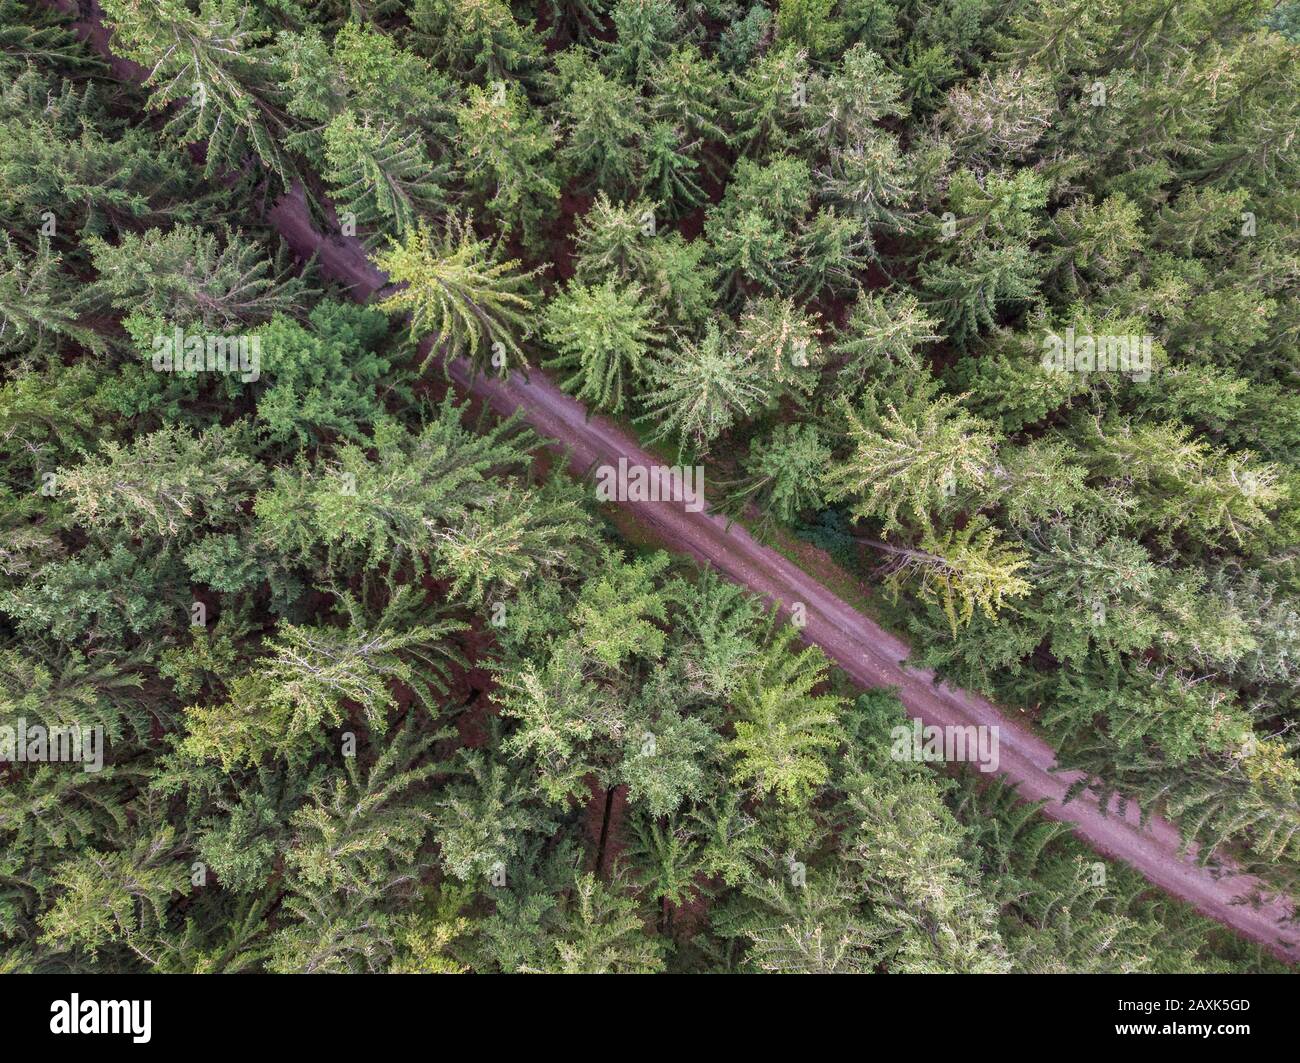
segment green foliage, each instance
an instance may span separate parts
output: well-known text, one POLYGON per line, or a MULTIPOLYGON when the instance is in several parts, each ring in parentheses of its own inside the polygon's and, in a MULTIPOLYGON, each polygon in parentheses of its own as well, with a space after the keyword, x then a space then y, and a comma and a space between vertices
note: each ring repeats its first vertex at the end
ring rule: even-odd
POLYGON ((404 134, 398 126, 373 125, 367 118, 359 121, 352 112, 343 112, 324 129, 326 165, 322 176, 330 184, 336 205, 354 213, 359 224, 376 226, 400 237, 415 228, 419 215, 440 213, 445 209, 447 198, 443 185, 447 175, 437 173, 419 136, 404 134))
POLYGON ((590 874, 575 875, 573 889, 554 940, 555 960, 545 968, 558 973, 581 974, 624 973, 655 973, 663 966, 660 943, 645 933, 636 902, 620 889, 620 883, 606 885, 590 874))
POLYGON ((707 317, 715 300, 715 271, 706 260, 710 250, 703 241, 685 242, 679 233, 664 234, 657 229, 655 208, 646 200, 636 200, 617 206, 602 192, 598 194, 590 210, 579 220, 576 241, 575 280, 588 285, 606 282, 613 276, 638 284, 655 305, 659 318, 671 325, 695 327, 707 317))
POLYGON ((952 397, 929 401, 920 397, 897 409, 890 403, 880 410, 870 398, 860 414, 845 403, 840 410, 847 422, 847 434, 855 449, 844 462, 828 471, 825 482, 829 499, 852 499, 856 516, 879 518, 886 530, 901 527, 904 520, 928 528, 952 510, 962 496, 982 489, 991 476, 997 439, 988 428, 965 412, 952 397))
POLYGON ((267 438, 280 443, 295 437, 301 444, 316 443, 332 433, 355 441, 363 438, 364 430, 382 420, 386 414, 375 388, 384 380, 397 377, 390 359, 377 352, 389 332, 385 317, 377 311, 334 302, 321 302, 309 315, 308 328, 281 316, 259 329, 262 365, 269 382, 257 399, 257 419, 264 427, 267 438))
POLYGON ((29 638, 47 633, 59 641, 74 643, 81 638, 92 644, 101 640, 119 644, 129 636, 145 636, 158 630, 167 630, 180 622, 187 594, 182 588, 182 573, 173 553, 132 548, 120 541, 110 547, 90 546, 67 558, 46 563, 34 577, 0 595, 0 610, 12 616, 20 633, 29 638))
POLYGON ((615 33, 615 40, 603 47, 605 65, 614 74, 633 84, 638 84, 645 80, 657 60, 663 57, 673 43, 678 31, 679 14, 676 6, 668 0, 614 0, 609 14, 615 33))
POLYGON ((461 524, 478 509, 496 502, 499 485, 494 474, 527 463, 527 439, 520 439, 511 423, 478 435, 461 423, 462 411, 450 396, 420 433, 380 439, 375 461, 359 446, 348 444, 337 449, 336 457, 320 467, 276 468, 271 485, 259 493, 255 503, 257 534, 266 547, 288 557, 310 558, 320 547, 368 567, 434 552, 440 531, 461 524))
POLYGON ((934 331, 938 322, 926 312, 913 295, 888 292, 883 295, 867 292, 859 298, 833 348, 836 355, 844 360, 839 372, 845 388, 849 393, 870 381, 879 381, 881 387, 901 401, 916 384, 928 376, 928 372, 916 349, 921 345, 941 338, 934 331))
POLYGON ((144 835, 131 849, 102 853, 91 850, 67 859, 53 870, 53 879, 61 894, 40 920, 43 941, 54 948, 85 950, 92 958, 115 937, 129 942, 153 932, 165 917, 166 907, 174 894, 186 892, 189 884, 181 864, 169 858, 177 845, 173 830, 163 828, 153 835, 144 835))
POLYGON ((534 30, 519 23, 504 0, 416 0, 410 15, 420 50, 461 80, 514 79, 527 76, 541 59, 541 42, 534 30))
POLYGON ((441 863, 448 873, 462 881, 487 878, 498 868, 508 868, 522 853, 525 833, 549 835, 557 829, 558 823, 538 808, 526 775, 487 752, 461 748, 453 764, 458 779, 444 788, 437 799, 432 828, 438 840, 441 863))
POLYGON ((554 155, 556 137, 521 92, 499 81, 490 89, 471 88, 463 105, 455 112, 465 178, 471 188, 507 232, 518 229, 527 245, 540 243, 542 224, 554 214, 559 191, 554 155))
POLYGON ((265 754, 291 755, 323 727, 341 725, 355 705, 372 731, 384 731, 389 714, 396 708, 393 683, 401 683, 432 711, 436 698, 446 692, 449 664, 462 663, 461 655, 447 642, 448 636, 467 626, 450 620, 416 626, 411 623, 411 588, 402 588, 374 620, 367 619, 358 603, 346 595, 341 599, 350 619, 347 627, 282 625, 276 637, 267 642, 258 672, 242 675, 232 685, 229 704, 189 708, 190 732, 180 747, 193 759, 218 758, 226 770, 239 763, 257 764, 265 754))
POLYGON ((0 246, 0 350, 6 352, 42 354, 70 341, 79 343, 94 351, 102 350, 105 346, 103 339, 77 322, 88 308, 84 293, 72 291, 72 279, 60 272, 60 257, 46 239, 39 240, 33 252, 28 253, 4 232, 0 246))
POLYGON ((107 232, 139 220, 166 214, 192 218, 203 207, 212 208, 211 198, 190 187, 188 168, 170 152, 160 149, 146 129, 127 127, 111 114, 106 100, 93 83, 78 90, 70 81, 58 86, 41 77, 35 66, 28 66, 0 98, 0 202, 7 217, 26 220, 33 232, 53 223, 53 237, 107 232))
POLYGON ((735 760, 731 775, 732 781, 752 787, 760 795, 773 795, 785 805, 802 805, 808 801, 815 789, 826 782, 830 774, 830 756, 843 738, 839 722, 844 703, 839 696, 813 693, 827 678, 826 657, 819 648, 792 649, 797 634, 792 626, 776 634, 742 678, 733 696, 735 736, 723 748, 735 760))
POLYGON ((531 312, 535 303, 530 281, 533 273, 521 269, 518 260, 501 258, 499 244, 477 238, 469 220, 453 218, 440 233, 422 225, 401 243, 393 242, 375 261, 394 283, 406 285, 379 305, 384 311, 410 313, 409 333, 416 339, 430 333, 433 341, 430 356, 446 360, 466 354, 477 372, 483 370, 490 357, 493 367, 502 370, 525 363, 521 342, 532 330, 531 312))
POLYGON ((247 440, 244 432, 213 427, 197 438, 181 428, 164 428, 123 447, 110 441, 104 445, 102 456, 65 471, 61 480, 76 520, 97 531, 117 527, 153 537, 188 538, 200 523, 218 526, 229 523, 260 484, 261 470, 246 454, 247 440))
POLYGON ((651 559, 630 564, 614 562, 607 566, 599 578, 586 582, 574 609, 573 618, 583 650, 606 668, 617 669, 628 656, 635 655, 656 659, 663 653, 664 637, 654 621, 664 622, 666 615, 666 605, 661 594, 654 587, 654 581, 667 565, 667 558, 662 554, 651 559))
POLYGON ((655 325, 653 313, 638 284, 620 286, 612 277, 599 287, 572 284, 545 308, 544 337, 557 353, 544 364, 568 372, 561 385, 574 390, 574 395, 600 408, 621 411, 633 381, 644 371, 643 364, 652 347, 663 340, 655 325))
POLYGON ((587 553, 595 547, 595 537, 577 488, 554 478, 540 489, 506 489, 437 535, 436 556, 442 574, 450 580, 450 595, 470 603, 482 603, 493 593, 506 594, 532 580, 552 578, 581 567, 587 553))
POLYGON ((120 54, 139 63, 149 71, 150 107, 158 111, 171 110, 166 129, 180 143, 202 142, 206 148, 205 175, 237 168, 243 154, 251 151, 288 186, 295 174, 294 163, 282 148, 294 125, 285 108, 286 82, 268 30, 247 19, 245 13, 219 0, 202 0, 195 12, 179 0, 109 0, 103 8, 115 30, 114 43, 120 54))
POLYGON ((475 386, 495 400, 472 413, 420 375, 418 344, 456 379, 543 364, 580 400, 706 461, 721 504, 793 561, 827 565, 788 531, 833 553, 833 591, 850 602, 861 577, 885 619, 909 637, 910 662, 1005 706, 1048 742, 1100 801, 1172 820, 1207 863, 1226 852, 1265 892, 1300 890, 1300 400, 1296 396, 1300 67, 1291 5, 1197 0, 1174 9, 1070 1, 998 6, 985 0, 552 0, 536 11, 497 0, 106 0, 73 16, 0 0, 0 726, 103 727, 103 770, 10 762, 0 785, 0 969, 21 972, 1189 972, 1278 968, 1125 868, 1095 857, 1008 785, 893 755, 893 730, 908 718, 890 690, 860 691, 743 586, 780 591, 762 570, 739 584, 673 560, 644 539, 664 510, 597 506, 573 455, 545 454, 516 421, 492 414, 506 396, 527 404, 536 389, 519 381, 475 386), (318 298, 314 246, 323 276, 354 275, 368 246, 388 278, 377 307, 318 298), (1049 358, 1068 335, 1075 351, 1143 353, 1143 365, 1049 358), (256 341, 256 372, 215 372, 229 341, 256 341))
POLYGON ((640 98, 632 89, 606 76, 592 64, 576 76, 570 77, 563 93, 556 102, 557 120, 566 135, 558 155, 560 162, 569 172, 585 178, 598 189, 618 193, 630 187, 635 174, 645 169, 640 142, 646 128, 640 98))
POLYGON ((700 343, 685 342, 680 349, 668 348, 646 374, 656 385, 656 395, 645 402, 649 410, 638 419, 654 421, 658 426, 652 434, 652 439, 678 437, 683 451, 688 444, 701 454, 727 429, 765 404, 775 389, 776 381, 742 349, 733 345, 715 328, 711 328, 700 343))
POLYGON ((890 574, 895 581, 917 579, 919 595, 940 601, 954 633, 960 624, 969 623, 977 607, 994 620, 1005 599, 1023 596, 1030 590, 1031 584, 1019 574, 1030 563, 1021 551, 998 541, 997 531, 980 518, 976 518, 959 531, 948 532, 938 537, 931 533, 921 539, 921 551, 908 551, 895 555, 897 563, 890 574))
POLYGON ((179 226, 167 231, 151 229, 142 234, 126 234, 116 246, 94 237, 86 241, 99 277, 91 289, 92 297, 114 308, 175 325, 230 330, 270 318, 276 312, 293 314, 306 289, 300 280, 279 269, 253 240, 227 230, 220 235, 194 226, 179 226))
POLYGON ((779 42, 788 42, 807 49, 812 56, 819 57, 838 51, 843 45, 845 29, 842 23, 831 16, 836 4, 835 0, 781 0, 776 18, 777 38, 779 42))
POLYGON ((831 450, 823 444, 814 426, 779 424, 767 438, 756 438, 744 463, 747 476, 729 499, 731 507, 753 499, 764 517, 791 524, 801 512, 819 508, 825 503, 821 487, 821 476, 831 460, 831 450))

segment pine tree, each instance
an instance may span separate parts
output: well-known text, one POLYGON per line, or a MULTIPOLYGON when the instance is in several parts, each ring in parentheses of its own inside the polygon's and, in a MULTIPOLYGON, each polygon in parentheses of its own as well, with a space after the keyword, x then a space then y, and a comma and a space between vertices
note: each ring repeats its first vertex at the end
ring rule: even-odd
POLYGON ((764 167, 742 158, 721 202, 707 210, 705 232, 717 264, 730 289, 737 294, 748 284, 778 292, 793 281, 792 265, 798 257, 797 242, 802 224, 808 213, 812 192, 812 179, 806 162, 784 155, 764 167))
POLYGON ((798 398, 807 398, 815 389, 819 381, 818 371, 823 358, 822 347, 818 341, 821 331, 816 316, 799 309, 792 299, 769 297, 750 301, 739 317, 736 328, 736 342, 746 361, 765 368, 775 382, 788 393, 798 398))
POLYGON ((753 787, 759 796, 774 795, 781 804, 797 807, 806 806, 817 789, 830 778, 830 755, 839 745, 843 736, 839 720, 845 703, 836 695, 812 693, 826 681, 828 669, 824 653, 817 646, 796 650, 791 647, 797 636, 792 626, 776 633, 748 671, 733 695, 735 736, 724 745, 724 751, 735 758, 731 772, 732 782, 753 787))
POLYGON ((707 260, 711 252, 705 241, 686 242, 678 232, 665 234, 657 229, 655 207, 648 201, 640 198, 617 206, 602 192, 597 194, 590 210, 577 220, 575 280, 587 285, 601 284, 613 276, 639 284, 656 305, 659 316, 669 324, 694 328, 711 312, 716 296, 716 272, 707 260))
POLYGON ((921 540, 920 550, 907 550, 878 543, 872 545, 893 555, 894 564, 890 566, 890 579, 895 585, 914 579, 918 582, 917 592, 923 599, 938 600, 955 635, 958 626, 969 623, 977 606, 991 619, 995 619, 1006 598, 1023 597, 1032 587, 1019 573, 1030 564, 1027 557, 1015 547, 999 543, 996 530, 985 519, 977 517, 960 530, 937 534, 930 532, 921 540))
POLYGON ((603 63, 613 74, 636 86, 644 83, 657 61, 663 58, 673 45, 679 32, 679 13, 675 5, 667 0, 614 0, 610 15, 615 33, 612 41, 601 45, 603 63))
POLYGON ((878 134, 877 125, 883 118, 904 116, 906 109, 900 102, 901 78, 889 71, 882 57, 858 42, 845 54, 839 67, 827 77, 818 79, 809 99, 811 133, 821 142, 829 142, 841 147, 865 144, 878 134))
POLYGON ((744 504, 752 500, 764 518, 790 523, 801 513, 821 508, 824 502, 820 481, 831 460, 831 451, 821 441, 816 427, 806 424, 777 424, 768 437, 755 438, 744 462, 745 476, 729 496, 723 509, 738 513, 744 504))
POLYGON ((160 149, 147 129, 126 127, 112 112, 95 82, 78 89, 70 82, 54 83, 29 66, 0 97, 0 203, 9 217, 30 219, 34 230, 52 215, 56 227, 55 240, 77 233, 102 233, 166 215, 188 220, 213 205, 213 198, 191 187, 188 167, 160 149))
POLYGON ((627 735, 618 774, 619 785, 626 785, 626 795, 630 807, 643 809, 648 817, 672 816, 685 802, 701 799, 710 788, 714 775, 709 758, 718 741, 716 734, 708 724, 698 718, 683 715, 670 709, 664 709, 647 721, 645 730, 639 733, 634 730, 627 735))
POLYGON ((551 29, 548 39, 571 40, 586 42, 600 26, 602 18, 608 11, 608 0, 547 0, 551 29))
POLYGON ((384 311, 409 313, 412 339, 429 333, 434 341, 429 355, 446 361, 467 354, 475 371, 484 371, 487 361, 503 372, 527 363, 521 344, 533 330, 532 314, 535 303, 531 282, 535 272, 523 272, 517 259, 502 260, 499 244, 476 237, 469 219, 452 217, 440 233, 421 223, 402 243, 393 242, 375 261, 395 284, 405 284, 379 305, 384 311))
POLYGON ((337 896, 375 901, 393 897, 404 888, 409 890, 430 860, 422 848, 432 820, 428 797, 420 792, 421 785, 436 771, 436 763, 417 763, 427 750, 427 740, 408 730, 397 732, 380 749, 378 758, 365 770, 354 758, 345 758, 344 771, 322 780, 309 799, 290 819, 295 834, 284 856, 292 891, 326 891, 337 896))
POLYGON ((319 559, 322 548, 332 553, 337 564, 347 560, 369 569, 432 553, 440 530, 456 525, 477 509, 493 504, 501 489, 503 476, 528 465, 530 442, 511 420, 479 433, 460 423, 463 411, 450 396, 420 433, 378 438, 374 461, 363 448, 351 444, 338 448, 334 457, 318 466, 278 467, 255 501, 255 537, 269 552, 293 560, 319 559))
POLYGON ((756 157, 797 148, 801 143, 808 120, 806 108, 810 70, 807 53, 792 46, 773 49, 749 65, 736 77, 732 142, 745 156, 756 157))
POLYGON ((920 345, 938 340, 940 336, 935 332, 938 322, 925 311, 916 297, 910 294, 889 292, 882 294, 868 292, 860 296, 853 308, 848 321, 833 346, 833 353, 844 360, 839 372, 840 381, 849 393, 873 380, 879 382, 901 401, 930 375, 917 350, 920 345))
POLYGON ((283 73, 269 33, 250 10, 212 0, 201 0, 197 14, 179 0, 107 0, 103 8, 115 31, 114 46, 120 54, 141 64, 149 71, 150 107, 158 111, 173 109, 165 129, 182 143, 199 142, 206 144, 205 176, 238 169, 243 155, 250 150, 288 186, 296 175, 296 166, 282 145, 294 131, 294 121, 287 112, 283 73))
POLYGON ((920 973, 999 973, 1008 970, 1007 952, 998 932, 996 909, 978 889, 975 870, 962 860, 957 823, 930 781, 918 778, 899 781, 863 774, 848 780, 848 807, 856 825, 849 858, 860 868, 856 884, 886 941, 880 958, 892 970, 920 973))
POLYGON ((678 650, 687 678, 711 699, 725 699, 735 688, 749 663, 757 656, 762 644, 762 610, 757 600, 735 585, 720 578, 712 568, 705 568, 694 583, 676 587, 674 622, 683 635, 678 650))
POLYGON ((656 90, 649 101, 653 118, 681 131, 681 140, 685 143, 707 142, 721 145, 725 140, 723 104, 727 93, 726 81, 714 58, 702 55, 696 46, 688 44, 676 48, 657 64, 649 80, 656 90))
POLYGON ((857 910, 851 882, 843 873, 812 874, 803 886, 793 886, 783 879, 771 877, 755 881, 744 888, 743 903, 724 916, 722 931, 727 937, 746 941, 745 965, 753 971, 795 974, 870 973, 876 970, 883 931, 857 910))
POLYGON ((291 974, 377 974, 388 970, 400 947, 398 923, 390 913, 377 910, 372 899, 362 894, 342 895, 304 885, 284 899, 282 906, 287 918, 268 944, 266 968, 270 973, 291 974))
POLYGON ((620 194, 631 188, 635 176, 644 169, 641 141, 647 127, 640 97, 626 85, 607 77, 589 61, 575 74, 568 76, 564 92, 554 104, 555 120, 563 133, 563 144, 558 153, 559 161, 565 170, 603 191, 620 194))
POLYGON ((639 186, 639 194, 647 196, 662 205, 669 217, 675 217, 700 205, 707 197, 695 178, 699 165, 695 159, 684 153, 682 139, 673 127, 663 122, 656 122, 651 126, 643 145, 644 161, 639 186))
POLYGON ((474 605, 486 601, 491 593, 507 594, 535 578, 555 578, 580 568, 585 556, 596 543, 578 490, 552 479, 542 490, 521 490, 508 488, 435 536, 435 549, 439 572, 450 579, 449 596, 474 605))
POLYGON ((575 279, 589 285, 617 277, 644 283, 653 273, 656 255, 654 249, 659 239, 648 224, 654 219, 654 205, 648 200, 640 199, 615 204, 604 191, 597 193, 590 209, 577 219, 575 279))
POLYGON ((545 308, 544 336, 557 353, 544 363, 548 368, 557 368, 568 373, 560 384, 573 391, 577 398, 615 412, 622 410, 632 385, 644 372, 643 364, 653 347, 664 340, 639 284, 620 285, 612 277, 599 287, 571 284, 545 308))
POLYGON ((590 874, 575 874, 572 889, 555 932, 553 944, 556 956, 553 970, 560 973, 583 974, 618 973, 654 973, 663 967, 660 942, 646 934, 636 902, 627 894, 619 878, 608 886, 590 874))
POLYGON ((870 239, 859 222, 852 217, 842 216, 834 208, 820 207, 800 235, 796 250, 796 260, 792 273, 795 293, 804 298, 815 299, 827 293, 848 293, 860 289, 859 274, 865 271, 869 263, 870 239))
POLYGON ((90 67, 97 65, 95 60, 86 53, 70 27, 68 15, 54 8, 37 7, 14 0, 0 0, 0 71, 6 78, 15 76, 30 64, 47 63, 53 66, 90 67))
POLYGON ((267 255, 258 243, 238 232, 224 231, 220 234, 194 226, 181 225, 168 230, 151 229, 142 234, 126 233, 116 245, 92 236, 85 241, 99 276, 90 289, 89 297, 115 308, 183 327, 200 325, 209 330, 232 330, 269 319, 276 312, 296 316, 302 297, 310 291, 300 277, 290 276, 286 265, 267 255))
POLYGON ((663 593, 656 586, 656 581, 668 564, 668 556, 661 553, 629 564, 612 557, 596 575, 586 581, 573 611, 572 620, 585 653, 608 669, 619 669, 629 656, 639 656, 653 660, 662 655, 665 643, 664 635, 655 622, 662 624, 666 619, 667 602, 663 593))
POLYGON ((909 224, 904 207, 913 194, 905 159, 899 152, 897 142, 889 133, 879 132, 847 148, 832 150, 827 166, 818 172, 820 190, 823 197, 847 216, 857 219, 867 228, 869 249, 874 250, 873 230, 895 233, 903 231, 909 224))
POLYGON ((142 657, 107 651, 89 659, 83 652, 33 644, 21 649, 14 647, 0 648, 0 718, 11 724, 20 718, 49 727, 79 723, 84 727, 101 727, 110 742, 137 741, 148 734, 151 717, 143 693, 142 657))
POLYGON ((460 881, 486 880, 498 869, 506 871, 508 882, 510 865, 517 865, 526 834, 551 835, 559 825, 546 811, 538 808, 530 778, 518 766, 497 758, 494 751, 461 748, 450 765, 457 779, 444 787, 435 800, 431 830, 438 841, 440 862, 446 871, 460 881))
POLYGON ((1047 131, 1055 104, 1048 80, 1041 71, 1011 69, 983 75, 973 86, 959 85, 949 91, 942 118, 958 150, 967 158, 1014 160, 1025 156, 1047 131))
POLYGON ((90 528, 105 529, 116 527, 161 538, 191 538, 201 523, 217 527, 232 521, 262 481, 262 471, 247 455, 247 438, 243 431, 213 427, 197 437, 176 426, 140 437, 124 448, 111 441, 104 443, 102 455, 63 472, 62 484, 77 520, 90 528))
POLYGON ((521 232, 525 244, 534 245, 540 242, 543 224, 556 213, 560 192, 555 162, 555 135, 521 91, 498 81, 491 89, 470 88, 464 104, 456 111, 458 145, 465 179, 487 209, 508 230, 521 232))
POLYGON ((61 272, 61 256, 53 251, 48 239, 40 238, 33 252, 28 253, 6 232, 0 235, 0 321, 0 351, 41 355, 71 340, 99 353, 107 347, 106 340, 90 329, 77 323, 88 308, 84 291, 74 291, 72 278, 61 272))
POLYGON ((846 30, 842 22, 831 15, 836 5, 834 0, 781 0, 776 18, 777 40, 806 48, 811 56, 818 58, 834 55, 842 49, 846 30))
POLYGON ((293 438, 302 445, 317 445, 334 435, 357 442, 388 417, 382 395, 376 393, 381 384, 404 396, 403 375, 386 352, 389 328, 386 315, 371 307, 322 300, 311 312, 305 325, 278 315, 256 332, 260 342, 262 367, 268 382, 257 396, 256 419, 267 440, 283 443, 293 438))
POLYGON ((1032 250, 1020 245, 1001 246, 976 250, 968 262, 928 264, 922 267, 921 276, 925 286, 932 294, 932 304, 942 317, 946 333, 958 344, 965 346, 981 331, 991 328, 998 322, 997 311, 1004 304, 1024 303, 1035 295, 1039 281, 1039 265, 1032 250))
POLYGON ((1133 425, 1118 421, 1106 424, 1088 423, 1088 460, 1094 471, 1109 476, 1123 475, 1136 488, 1137 518, 1147 526, 1168 531, 1177 527, 1193 531, 1201 543, 1248 542, 1269 524, 1269 515, 1289 497, 1289 488, 1275 467, 1255 460, 1249 451, 1228 455, 1193 437, 1190 429, 1173 423, 1133 425))
POLYGON ((535 766, 537 787, 546 800, 557 805, 567 805, 571 799, 589 797, 588 775, 604 768, 601 743, 621 728, 622 708, 607 691, 595 684, 596 666, 589 662, 576 639, 570 638, 556 645, 543 662, 529 660, 496 669, 498 687, 493 697, 503 716, 519 721, 515 730, 506 738, 503 747, 512 757, 528 758, 535 766))
POLYGON ((670 931, 673 908, 683 905, 697 894, 696 880, 700 872, 699 845, 671 819, 665 826, 656 820, 639 817, 633 821, 633 840, 628 856, 640 870, 636 874, 637 884, 659 903, 660 911, 658 927, 661 932, 670 931))
POLYGON ((119 541, 109 546, 94 539, 70 557, 53 557, 32 576, 0 595, 0 610, 11 615, 20 634, 28 639, 47 636, 56 640, 84 646, 97 645, 120 646, 131 636, 140 637, 159 632, 176 632, 180 625, 183 603, 192 600, 185 573, 176 552, 119 541))
POLYGON ((881 519, 886 530, 902 527, 902 519, 929 528, 968 492, 978 494, 990 478, 996 440, 989 428, 962 410, 955 398, 948 397, 932 400, 920 399, 897 409, 892 404, 879 411, 870 401, 860 415, 845 403, 840 408, 848 423, 848 434, 856 449, 844 462, 828 471, 825 481, 828 499, 852 499, 855 516, 881 519))
POLYGON ((645 373, 653 388, 643 401, 648 410, 636 420, 655 422, 654 440, 676 437, 682 452, 689 445, 702 454, 723 432, 771 402, 779 383, 715 327, 711 325, 700 342, 683 341, 679 347, 670 347, 645 373))
POLYGON ((411 20, 421 52, 463 81, 516 80, 529 77, 540 63, 542 50, 541 40, 532 28, 519 23, 504 0, 417 0, 411 12, 411 20))
POLYGON ((219 759, 225 769, 240 763, 256 764, 265 754, 294 757, 319 738, 320 728, 340 725, 348 718, 348 706, 355 705, 373 733, 382 732, 397 705, 393 692, 394 683, 402 683, 432 713, 438 697, 447 691, 448 666, 464 661, 448 639, 467 626, 461 622, 445 620, 415 626, 411 622, 407 591, 397 594, 378 617, 367 619, 357 602, 344 595, 342 602, 350 615, 347 627, 282 624, 255 668, 232 684, 230 701, 223 705, 189 708, 190 733, 180 747, 194 759, 219 759))
POLYGON ((53 872, 57 895, 40 920, 43 942, 58 948, 83 951, 93 958, 105 947, 121 944, 131 948, 136 939, 154 932, 165 921, 174 895, 187 892, 189 883, 182 863, 174 857, 179 844, 173 829, 164 826, 150 833, 146 827, 130 844, 117 851, 101 852, 91 849, 64 860, 53 872))
POLYGON ((448 178, 446 165, 434 167, 420 138, 402 132, 398 126, 374 125, 368 120, 358 121, 354 114, 346 111, 331 122, 324 131, 326 166, 322 176, 332 188, 336 206, 352 211, 360 225, 376 225, 400 238, 415 228, 418 217, 445 213, 448 198, 443 186, 448 178))

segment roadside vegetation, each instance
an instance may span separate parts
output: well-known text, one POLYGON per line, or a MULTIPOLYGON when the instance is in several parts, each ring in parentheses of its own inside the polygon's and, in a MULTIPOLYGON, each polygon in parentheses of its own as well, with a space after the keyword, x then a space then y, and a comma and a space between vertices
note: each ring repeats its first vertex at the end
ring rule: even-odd
POLYGON ((0 971, 1209 971, 1278 969, 1267 955, 1088 850, 987 773, 897 758, 893 730, 908 720, 890 690, 860 691, 741 587, 619 534, 590 488, 539 457, 541 440, 517 419, 501 421, 459 399, 443 371, 453 357, 488 375, 544 370, 589 408, 619 418, 672 461, 705 468, 710 506, 821 546, 868 584, 921 663, 1030 717, 1069 768, 1178 824, 1188 840, 1230 854, 1273 890, 1300 890, 1300 552, 1300 9, 1293 3, 910 0, 551 0, 532 8, 497 0, 343 3, 102 0, 113 53, 141 70, 112 69, 51 5, 0 2, 0 732, 99 728, 102 768, 8 755, 0 766, 0 971), (299 185, 319 226, 360 239, 393 284, 366 306, 292 258, 265 220, 272 203, 299 185))

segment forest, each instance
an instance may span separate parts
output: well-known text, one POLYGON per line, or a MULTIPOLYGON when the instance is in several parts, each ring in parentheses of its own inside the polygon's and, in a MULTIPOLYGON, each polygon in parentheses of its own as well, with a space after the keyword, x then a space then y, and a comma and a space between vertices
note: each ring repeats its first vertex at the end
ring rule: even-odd
POLYGON ((1258 973, 1295 969, 1300 831, 1300 0, 0 0, 0 973, 1258 973), (913 665, 994 703, 1074 774, 1064 818, 1017 794, 1013 766, 898 754, 907 692, 855 680, 788 609, 667 542, 622 480, 567 459, 523 409, 504 414, 464 381, 548 381, 688 480, 691 520, 728 520, 903 639, 913 665), (1252 903, 1285 909, 1276 940, 1238 932, 1071 833, 1071 800, 1173 824, 1186 859, 1249 877, 1252 903), (322 239, 304 255, 285 221, 291 206, 322 239))

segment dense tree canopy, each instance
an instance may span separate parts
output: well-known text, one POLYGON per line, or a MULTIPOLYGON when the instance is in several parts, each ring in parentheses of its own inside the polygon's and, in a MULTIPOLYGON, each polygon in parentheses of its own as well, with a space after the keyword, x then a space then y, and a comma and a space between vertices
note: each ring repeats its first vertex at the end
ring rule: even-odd
POLYGON ((103 770, 12 760, 0 764, 0 970, 641 972, 668 971, 1188 971, 1272 968, 1273 960, 1095 855, 989 775, 894 757, 890 733, 907 719, 892 691, 856 689, 825 655, 738 586, 645 543, 519 424, 462 401, 432 363, 499 377, 543 369, 591 410, 619 418, 671 464, 703 465, 711 504, 767 535, 824 546, 926 666, 1023 714, 1086 781, 1175 819, 1188 839, 1223 848, 1273 888, 1300 888, 1300 379, 1300 8, 1266 1, 934 0, 419 0, 365 4, 207 0, 102 0, 113 48, 141 72, 110 68, 42 5, 0 3, 0 727, 102 727, 103 770), (364 307, 286 252, 267 213, 291 189, 303 192, 315 223, 365 247, 389 283, 364 307))

